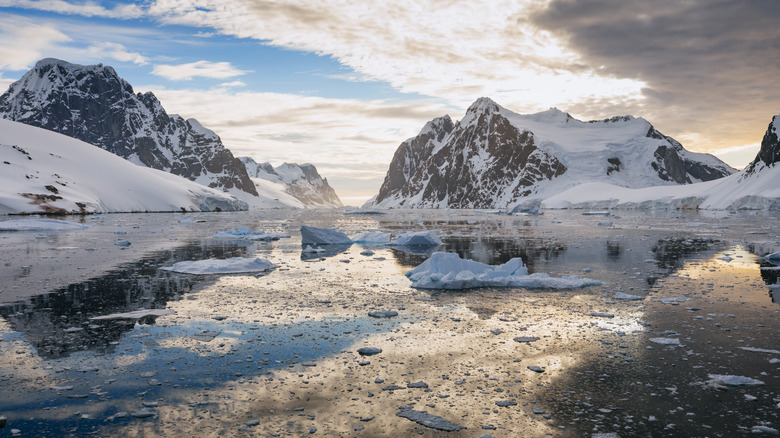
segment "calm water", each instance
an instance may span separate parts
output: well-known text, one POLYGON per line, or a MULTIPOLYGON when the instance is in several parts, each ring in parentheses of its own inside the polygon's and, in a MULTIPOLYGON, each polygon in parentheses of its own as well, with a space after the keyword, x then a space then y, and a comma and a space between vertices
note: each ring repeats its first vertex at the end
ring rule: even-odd
POLYGON ((345 215, 337 211, 266 212, 194 215, 203 223, 180 223, 181 215, 112 215, 84 220, 91 229, 66 232, 0 233, 0 396, 0 416, 8 417, 0 437, 17 428, 24 436, 399 436, 594 436, 731 436, 780 429, 780 309, 773 294, 780 270, 758 256, 780 249, 778 217, 764 214, 614 213, 618 216, 584 216, 577 212, 547 212, 542 216, 521 218, 477 212, 398 212, 382 215, 345 215), (521 256, 531 272, 582 276, 602 281, 604 285, 572 290, 479 289, 466 291, 414 290, 404 274, 436 251, 455 252, 465 258, 496 265, 521 256), (299 225, 335 228, 345 232, 439 230, 444 237, 442 247, 399 250, 380 246, 342 246, 314 256, 301 252, 299 225), (179 261, 261 256, 280 266, 265 275, 194 276, 159 269, 179 261), (288 234, 292 237, 271 242, 213 239, 214 232, 238 226, 288 234), (395 415, 403 406, 430 413, 467 429, 446 433, 395 415), (140 309, 169 309, 176 312, 166 316, 104 321, 89 318, 140 309), (719 384, 715 375, 749 377, 763 384, 735 386, 719 384), (369 318, 371 310, 397 310, 396 318, 369 318), (367 345, 383 349, 377 356, 360 356, 356 350, 367 345), (118 237, 133 242, 125 250, 113 244, 118 237), (640 296, 641 300, 616 300, 616 293, 640 296), (522 335, 540 338, 530 343, 514 341, 522 335))

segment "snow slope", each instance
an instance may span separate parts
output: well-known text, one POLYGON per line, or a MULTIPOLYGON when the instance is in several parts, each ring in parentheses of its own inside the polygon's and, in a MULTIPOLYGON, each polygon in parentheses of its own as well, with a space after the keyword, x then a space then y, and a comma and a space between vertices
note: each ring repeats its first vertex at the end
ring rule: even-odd
POLYGON ((417 137, 408 140, 399 146, 377 197, 366 204, 365 208, 506 208, 524 200, 545 198, 583 183, 596 182, 631 188, 688 184, 716 179, 732 174, 734 170, 713 156, 688 152, 674 139, 663 135, 644 119, 625 116, 602 120, 584 122, 554 108, 537 114, 521 115, 501 107, 488 98, 480 98, 471 105, 462 120, 453 124, 447 116, 429 122, 417 137))
POLYGON ((644 208, 731 210, 743 209, 752 210, 780 210, 780 144, 777 134, 780 116, 775 116, 769 126, 762 142, 761 148, 755 160, 742 171, 722 179, 683 186, 666 186, 632 189, 605 183, 586 183, 545 198, 542 202, 543 208, 617 208, 621 209, 644 208))
POLYGON ((7 120, 0 120, 0 210, 0 214, 31 213, 103 213, 107 212, 186 211, 247 210, 247 204, 222 192, 169 173, 137 165, 97 147, 58 133, 7 120))

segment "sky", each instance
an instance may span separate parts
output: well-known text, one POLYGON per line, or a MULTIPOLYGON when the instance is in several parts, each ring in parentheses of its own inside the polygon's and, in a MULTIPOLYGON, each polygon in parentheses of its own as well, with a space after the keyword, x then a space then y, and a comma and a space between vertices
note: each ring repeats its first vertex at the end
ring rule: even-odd
POLYGON ((0 90, 4 90, 42 58, 53 57, 77 64, 109 64, 139 92, 153 91, 168 113, 195 118, 218 134, 235 156, 252 156, 256 161, 313 163, 346 204, 358 205, 378 192, 396 147, 406 139, 415 136, 428 120, 448 114, 457 121, 473 101, 485 95, 509 110, 526 115, 556 107, 583 121, 628 114, 642 117, 692 151, 711 153, 739 169, 754 159, 769 122, 780 110, 780 2, 772 0, 425 0, 387 2, 383 0, 150 0, 138 2, 43 0, 0 0, 0 90))

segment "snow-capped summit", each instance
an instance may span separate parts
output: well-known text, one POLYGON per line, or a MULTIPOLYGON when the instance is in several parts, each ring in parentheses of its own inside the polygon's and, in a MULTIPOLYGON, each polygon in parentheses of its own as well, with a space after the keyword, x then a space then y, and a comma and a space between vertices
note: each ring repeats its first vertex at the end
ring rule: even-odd
POLYGON ((132 86, 117 75, 113 68, 101 64, 85 66, 51 58, 41 60, 18 81, 12 84, 0 98, 0 117, 64 134, 94 145, 127 159, 133 163, 169 172, 211 187, 234 193, 242 191, 256 196, 257 192, 244 167, 221 142, 220 138, 195 120, 167 114, 158 100, 151 92, 134 94, 132 86))
POLYGON ((505 109, 488 98, 483 97, 474 102, 468 109, 463 119, 455 124, 446 116, 428 123, 419 135, 402 143, 397 150, 379 193, 365 207, 448 208, 504 208, 527 198, 542 198, 586 182, 603 182, 629 188, 682 184, 712 180, 732 174, 734 170, 713 156, 688 152, 677 141, 660 133, 646 120, 629 116, 619 116, 603 120, 583 122, 556 108, 530 115, 521 115, 505 109))
POLYGON ((257 163, 252 157, 238 157, 245 166, 250 177, 260 192, 275 192, 278 200, 289 206, 318 207, 339 207, 343 205, 334 190, 328 183, 326 178, 322 178, 314 165, 306 163, 302 164, 285 163, 275 168, 269 163, 257 163), (282 199, 289 197, 293 199, 282 199))
POLYGON ((772 119, 762 140, 760 149, 755 159, 745 168, 745 174, 750 175, 757 172, 764 167, 773 167, 776 163, 780 162, 780 141, 778 138, 778 127, 780 127, 780 115, 776 115, 772 119))

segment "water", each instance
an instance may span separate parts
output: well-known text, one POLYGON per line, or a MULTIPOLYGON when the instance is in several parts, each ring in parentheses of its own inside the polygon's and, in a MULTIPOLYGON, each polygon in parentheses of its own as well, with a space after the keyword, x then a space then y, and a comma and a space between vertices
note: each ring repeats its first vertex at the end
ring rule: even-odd
POLYGON ((772 294, 780 271, 757 256, 780 249, 777 216, 759 214, 619 213, 619 217, 583 216, 577 212, 547 212, 544 216, 520 218, 467 211, 404 211, 381 215, 344 215, 337 211, 270 211, 193 216, 206 222, 180 224, 181 215, 112 215, 84 220, 93 227, 79 232, 0 233, 0 414, 9 422, 0 435, 17 428, 26 436, 307 436, 313 426, 323 436, 478 436, 590 436, 601 432, 626 436, 731 436, 750 433, 755 426, 780 427, 780 329, 779 308, 772 294), (572 290, 481 289, 465 291, 413 290, 403 274, 429 257, 432 249, 405 251, 372 245, 373 256, 361 255, 364 245, 344 246, 313 257, 300 251, 300 224, 338 229, 345 232, 440 230, 444 236, 441 250, 493 265, 521 256, 531 272, 583 276, 603 281, 603 286, 572 290), (267 258, 280 267, 264 275, 192 276, 158 269, 179 261, 240 256, 267 258), (269 243, 211 239, 215 232, 240 226, 293 236, 269 243), (444 433, 395 415, 402 406, 439 416, 468 429, 444 433), (176 314, 132 320, 91 320, 97 316, 151 308, 174 310, 176 314), (763 381, 763 385, 726 387, 712 383, 712 374, 745 376, 763 381), (371 310, 397 309, 397 318, 369 318, 371 310), (376 356, 359 356, 357 349, 368 345, 384 350, 376 356), (632 302, 612 298, 617 292, 645 297, 632 302), (652 338, 677 339, 680 346, 653 343, 652 338), (154 414, 146 419, 125 415, 144 409, 154 414), (119 237, 133 243, 123 250, 113 243, 119 237), (516 342, 519 336, 539 337, 534 343, 516 342), (408 384, 423 381, 429 388, 407 388, 408 384), (518 403, 501 408, 502 400, 518 403))

